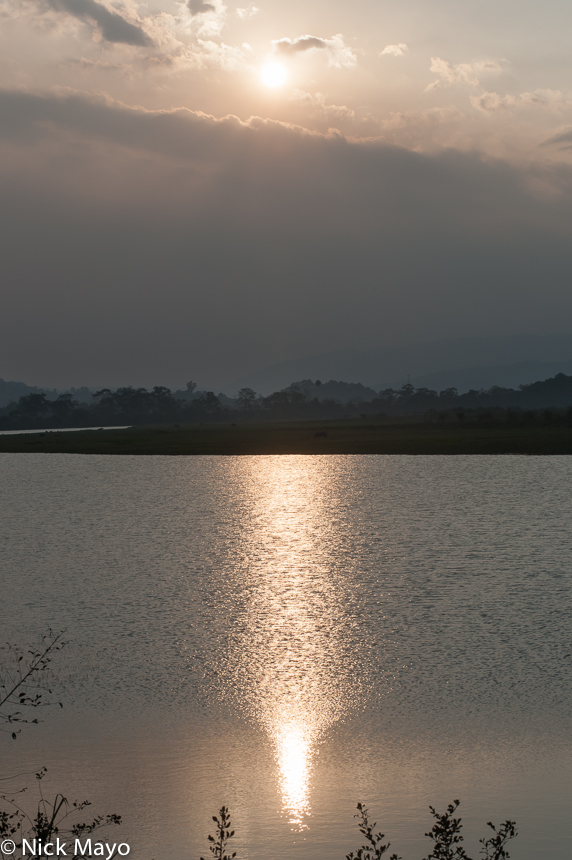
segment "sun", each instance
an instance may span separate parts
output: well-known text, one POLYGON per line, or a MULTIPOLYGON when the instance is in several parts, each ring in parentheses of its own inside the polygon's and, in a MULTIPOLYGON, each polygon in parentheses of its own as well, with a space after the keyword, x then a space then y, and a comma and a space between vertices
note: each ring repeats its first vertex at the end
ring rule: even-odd
POLYGON ((283 85, 287 78, 287 73, 285 68, 280 63, 274 62, 269 62, 261 69, 261 77, 262 81, 266 86, 274 88, 283 85))

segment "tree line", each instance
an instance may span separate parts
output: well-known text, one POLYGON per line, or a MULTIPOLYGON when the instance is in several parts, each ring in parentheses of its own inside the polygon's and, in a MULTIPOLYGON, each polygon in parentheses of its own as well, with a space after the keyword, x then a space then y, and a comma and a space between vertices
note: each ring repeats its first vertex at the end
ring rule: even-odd
POLYGON ((572 424, 572 376, 559 374, 550 379, 521 386, 517 389, 494 387, 487 390, 472 390, 461 394, 454 388, 436 391, 407 384, 398 389, 383 389, 367 401, 355 394, 355 389, 364 387, 348 383, 326 383, 324 387, 335 385, 342 394, 345 386, 352 393, 352 399, 319 397, 320 382, 303 381, 266 396, 259 395, 250 388, 242 388, 235 399, 209 391, 197 392, 195 383, 188 383, 186 391, 172 392, 168 387, 156 386, 152 389, 124 387, 113 390, 105 388, 93 393, 91 403, 78 402, 71 393, 64 393, 51 400, 45 393, 30 393, 0 410, 0 430, 53 429, 72 427, 115 426, 166 423, 284 420, 321 420, 375 416, 379 418, 395 419, 401 416, 419 416, 428 421, 486 424, 572 424))

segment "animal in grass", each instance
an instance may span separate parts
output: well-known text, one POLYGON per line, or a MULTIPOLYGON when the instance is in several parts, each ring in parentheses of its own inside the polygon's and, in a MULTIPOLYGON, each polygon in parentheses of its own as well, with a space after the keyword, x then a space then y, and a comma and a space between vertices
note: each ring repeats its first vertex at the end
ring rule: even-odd
POLYGON ((327 432, 325 431, 319 431, 314 434, 314 438, 327 438, 327 432))

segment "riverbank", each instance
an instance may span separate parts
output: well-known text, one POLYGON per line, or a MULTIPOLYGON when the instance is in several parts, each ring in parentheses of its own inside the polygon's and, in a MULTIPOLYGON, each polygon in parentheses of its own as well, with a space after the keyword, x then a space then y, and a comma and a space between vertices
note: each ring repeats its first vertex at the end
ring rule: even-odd
POLYGON ((279 423, 203 424, 162 425, 133 427, 119 430, 93 430, 0 436, 0 452, 150 455, 176 455, 335 454, 572 454, 572 428, 561 426, 513 427, 505 426, 482 427, 424 423, 410 419, 395 421, 368 419, 359 420, 279 423))

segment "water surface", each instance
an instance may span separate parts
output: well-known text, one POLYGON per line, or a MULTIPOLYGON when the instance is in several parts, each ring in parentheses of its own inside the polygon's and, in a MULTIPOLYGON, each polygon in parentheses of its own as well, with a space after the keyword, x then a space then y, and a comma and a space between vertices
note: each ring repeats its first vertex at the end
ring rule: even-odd
POLYGON ((442 808, 455 797, 461 798, 470 855, 475 856, 488 819, 516 818, 521 834, 511 855, 519 859, 570 857, 572 635, 570 625, 570 543, 572 459, 566 457, 366 456, 144 457, 2 454, 0 459, 0 555, 3 589, 3 637, 20 642, 49 626, 66 629, 71 643, 58 662, 64 710, 48 714, 9 747, 2 741, 5 766, 15 772, 47 764, 53 790, 92 800, 99 811, 123 813, 123 836, 142 860, 195 858, 204 853, 211 815, 224 803, 232 808, 239 858, 340 858, 360 844, 352 817, 358 800, 367 802, 397 852, 408 859, 428 854, 429 803, 442 808))

